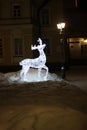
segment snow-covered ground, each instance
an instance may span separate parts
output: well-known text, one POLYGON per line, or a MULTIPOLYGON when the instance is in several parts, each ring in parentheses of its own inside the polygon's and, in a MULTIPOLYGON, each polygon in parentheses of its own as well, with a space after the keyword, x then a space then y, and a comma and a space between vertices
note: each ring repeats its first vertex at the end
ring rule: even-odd
POLYGON ((16 82, 21 82, 19 83, 24 82, 36 82, 40 81, 38 82, 42 81, 50 81, 48 80, 53 81, 60 81, 63 79, 59 78, 61 77, 54 73, 48 73, 47 78, 44 80, 45 74, 46 73, 44 69, 43 71, 42 69, 40 78, 38 78, 38 70, 36 69, 30 68, 29 72, 28 72, 26 77, 26 81, 22 81, 24 80, 20 78, 20 71, 22 70, 15 72, 11 72, 3 74, 4 73, 0 73, 0 81, 16 82))

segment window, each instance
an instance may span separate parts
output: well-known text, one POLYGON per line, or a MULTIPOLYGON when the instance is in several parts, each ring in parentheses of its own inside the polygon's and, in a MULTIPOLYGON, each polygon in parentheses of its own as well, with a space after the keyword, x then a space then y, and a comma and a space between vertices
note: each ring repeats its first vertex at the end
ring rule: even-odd
POLYGON ((4 57, 3 56, 3 50, 2 39, 0 37, 0 58, 4 57))
POLYGON ((41 24, 41 25, 45 25, 45 26, 49 25, 49 10, 47 9, 43 9, 41 12, 41 18, 40 16, 41 24))
POLYGON ((15 17, 20 17, 21 15, 21 10, 20 5, 13 5, 12 16, 15 17))
POLYGON ((45 51, 45 52, 47 55, 50 54, 50 41, 47 37, 46 39, 43 39, 43 43, 46 44, 45 51))
POLYGON ((15 57, 19 57, 23 56, 23 46, 22 39, 21 38, 17 38, 15 39, 14 40, 14 55, 15 57))

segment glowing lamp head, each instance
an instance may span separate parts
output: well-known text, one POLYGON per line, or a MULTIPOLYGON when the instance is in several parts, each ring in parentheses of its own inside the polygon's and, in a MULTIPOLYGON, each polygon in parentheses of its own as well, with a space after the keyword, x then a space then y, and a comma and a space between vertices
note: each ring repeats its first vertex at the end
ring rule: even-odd
POLYGON ((62 31, 62 29, 66 28, 65 27, 65 23, 64 22, 62 23, 57 24, 57 28, 62 31))

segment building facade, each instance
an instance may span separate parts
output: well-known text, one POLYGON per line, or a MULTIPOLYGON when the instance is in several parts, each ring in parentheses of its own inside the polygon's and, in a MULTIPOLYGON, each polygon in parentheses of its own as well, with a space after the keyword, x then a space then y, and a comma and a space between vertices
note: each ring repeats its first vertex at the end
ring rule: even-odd
POLYGON ((68 57, 70 65, 71 64, 87 64, 87 13, 86 2, 82 0, 77 0, 71 1, 73 0, 67 0, 67 3, 66 0, 64 0, 64 11, 65 21, 67 21, 67 34, 66 32, 67 37, 67 41, 69 48, 69 57, 68 57))
POLYGON ((35 10, 36 8, 35 3, 32 2, 28 0, 10 0, 6 1, 4 0, 0 0, 0 66, 7 66, 14 65, 18 65, 19 61, 23 59, 23 58, 32 57, 31 46, 31 45, 34 41, 35 36, 34 35, 35 22, 36 18, 35 10))
POLYGON ((82 61, 86 62, 87 60, 87 39, 86 41, 87 35, 87 30, 86 26, 87 20, 86 18, 87 14, 86 6, 84 9, 83 5, 76 0, 72 1, 73 0, 36 0, 38 1, 32 0, 10 0, 6 1, 4 0, 0 0, 0 68, 4 66, 6 67, 11 66, 19 66, 19 62, 23 59, 28 58, 33 58, 38 57, 38 52, 36 51, 32 51, 31 48, 31 44, 36 44, 37 38, 41 37, 46 46, 45 52, 46 52, 48 68, 50 65, 54 65, 52 66, 57 69, 59 64, 60 67, 62 57, 65 63, 65 64, 69 64, 75 61, 82 61), (59 31, 57 28, 57 23, 59 23, 60 22, 65 22, 66 24, 64 38, 65 51, 65 55, 63 58, 61 55, 62 48, 61 47, 59 31))
POLYGON ((32 52, 31 48, 31 44, 35 44, 38 37, 41 37, 44 43, 47 45, 45 51, 46 51, 47 59, 47 63, 59 63, 61 58, 59 38, 58 37, 58 31, 56 25, 59 20, 61 20, 62 14, 62 1, 60 0, 57 1, 55 0, 54 1, 48 0, 47 4, 46 1, 44 4, 44 0, 36 0, 38 1, 30 0, 10 0, 6 1, 4 0, 0 0, 0 66, 13 66, 18 65, 19 67, 19 63, 22 59, 27 58, 34 58, 38 56, 38 53, 36 52, 32 52))

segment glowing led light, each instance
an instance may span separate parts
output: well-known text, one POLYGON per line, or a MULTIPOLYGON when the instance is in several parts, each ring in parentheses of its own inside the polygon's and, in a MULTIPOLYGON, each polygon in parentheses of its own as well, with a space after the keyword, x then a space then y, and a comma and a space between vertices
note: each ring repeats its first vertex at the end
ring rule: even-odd
POLYGON ((39 57, 34 59, 25 59, 18 63, 22 66, 22 69, 20 73, 20 76, 23 81, 27 81, 27 74, 30 68, 31 67, 39 69, 38 70, 38 82, 40 79, 41 69, 45 69, 46 70, 46 74, 44 78, 45 81, 47 79, 48 71, 48 67, 44 64, 46 64, 46 56, 43 50, 44 50, 44 49, 46 45, 47 44, 42 44, 42 41, 39 37, 37 41, 39 42, 39 45, 35 46, 37 45, 32 46, 34 45, 31 45, 31 50, 36 50, 36 48, 39 52, 39 57))
POLYGON ((58 25, 57 23, 57 28, 61 30, 64 28, 65 28, 65 23, 59 23, 58 25))

